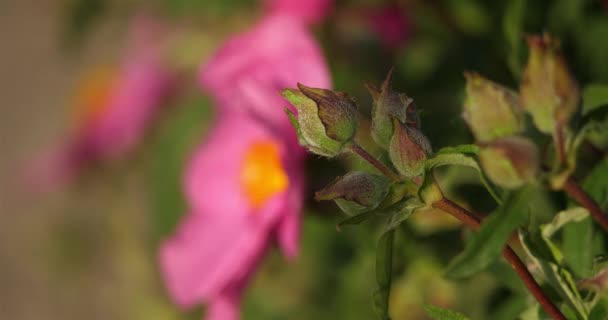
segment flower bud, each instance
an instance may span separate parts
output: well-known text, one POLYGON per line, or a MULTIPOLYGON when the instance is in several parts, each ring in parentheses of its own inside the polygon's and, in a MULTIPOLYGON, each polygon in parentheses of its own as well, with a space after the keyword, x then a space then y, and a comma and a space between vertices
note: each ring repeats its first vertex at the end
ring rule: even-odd
POLYGON ((483 77, 476 73, 465 73, 466 83, 466 96, 463 116, 475 137, 477 141, 484 142, 491 141, 497 138, 513 135, 519 132, 521 128, 519 99, 515 92, 483 77))
POLYGON ((482 147, 479 155, 482 168, 488 177, 496 184, 506 188, 516 188, 534 180, 538 171, 539 165, 539 156, 537 148, 535 144, 524 137, 516 136, 512 136, 498 139, 482 147))
POLYGON ((388 195, 390 183, 384 176, 358 171, 353 171, 337 179, 329 185, 315 194, 315 200, 334 200, 341 209, 348 214, 356 214, 372 210, 379 206, 388 195))
POLYGON ((432 152, 431 146, 429 140, 420 130, 400 123, 397 119, 393 119, 393 124, 395 129, 390 141, 389 148, 389 156, 396 169, 403 175, 410 178, 422 174, 424 169, 424 164, 427 158, 432 152))
POLYGON ((388 74, 380 89, 378 89, 372 85, 366 85, 373 99, 372 118, 371 131, 372 137, 377 144, 387 149, 394 131, 392 118, 398 119, 400 123, 407 124, 414 127, 420 127, 418 115, 413 100, 404 94, 393 91, 391 87, 392 77, 392 68, 388 74))
POLYGON ((311 151, 322 156, 332 157, 341 153, 344 148, 355 136, 358 124, 358 115, 355 102, 345 93, 324 89, 310 88, 298 83, 299 89, 286 89, 281 93, 290 103, 294 105, 298 112, 297 116, 287 109, 288 117, 297 131, 300 143, 311 151))
POLYGON ((541 131, 547 133, 553 133, 557 124, 566 124, 578 107, 580 93, 576 82, 569 73, 568 68, 562 56, 559 52, 559 43, 546 34, 541 37, 528 37, 528 43, 530 50, 529 59, 522 79, 520 91, 522 105, 531 115, 536 126, 541 131))

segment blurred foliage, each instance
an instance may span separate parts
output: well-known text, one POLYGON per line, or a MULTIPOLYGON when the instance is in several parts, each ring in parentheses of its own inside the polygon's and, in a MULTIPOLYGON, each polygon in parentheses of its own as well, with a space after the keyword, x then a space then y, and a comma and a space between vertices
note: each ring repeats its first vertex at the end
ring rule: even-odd
MULTIPOLYGON (((473 139, 461 117, 464 88, 463 70, 473 70, 513 88, 520 80, 526 55, 525 36, 546 31, 560 38, 571 69, 584 90, 582 118, 574 121, 578 124, 604 120, 608 98, 608 9, 603 2, 591 0, 491 1, 423 0, 338 0, 330 17, 314 29, 326 55, 335 87, 355 96, 362 114, 368 114, 372 103, 362 83, 379 83, 390 67, 395 66, 395 86, 415 99, 424 121, 423 129, 436 151, 445 146, 471 143, 473 139), (369 33, 356 31, 368 28, 360 13, 371 8, 395 4, 411 21, 410 38, 399 46, 390 49, 369 33)), ((521 293, 521 284, 504 262, 494 261, 508 235, 529 216, 522 210, 498 209, 482 231, 472 236, 454 228, 455 221, 444 222, 440 213, 422 227, 416 215, 386 236, 392 241, 383 248, 395 253, 393 261, 379 263, 393 273, 392 296, 379 296, 380 314, 390 311, 394 320, 425 319, 425 306, 429 304, 461 311, 474 319, 513 319, 525 310, 523 319, 539 319, 537 307, 530 308, 521 293), (467 280, 446 280, 444 273, 449 263, 464 247, 467 263, 449 270, 468 275, 484 270, 467 280), (500 233, 493 227, 500 224, 500 233), (474 268, 467 264, 477 261, 474 268)), ((243 315, 248 319, 370 319, 376 317, 371 302, 377 279, 386 286, 386 274, 375 274, 376 248, 382 226, 374 222, 336 232, 335 225, 341 219, 337 207, 315 203, 310 198, 303 224, 302 252, 296 262, 288 263, 276 252, 267 258, 246 296, 243 315)), ((159 240, 171 232, 186 209, 182 193, 181 176, 188 157, 200 142, 212 118, 211 102, 198 93, 180 99, 166 114, 146 151, 146 186, 149 190, 153 239, 148 248, 153 253, 159 240)), ((204 27, 205 32, 214 33, 241 28, 239 21, 259 11, 259 0, 163 0, 147 1, 65 0, 64 37, 68 45, 77 47, 106 19, 121 18, 141 7, 162 13, 173 22, 194 21, 204 27)), ((588 218, 566 224, 553 239, 530 233, 524 244, 527 250, 545 258, 537 261, 545 277, 553 279, 552 288, 575 312, 585 312, 587 297, 575 296, 574 281, 589 277, 597 272, 597 256, 606 249, 606 235, 588 218), (567 273, 571 282, 564 283, 556 273, 567 273)), ((598 139, 582 144, 584 157, 576 171, 584 180, 583 186, 606 210, 608 190, 608 165, 605 158, 606 146, 598 139)), ((470 208, 482 211, 494 211, 494 202, 479 184, 476 173, 460 167, 449 172, 441 172, 441 180, 450 184, 445 190, 451 197, 465 200, 470 208)), ((317 189, 346 167, 366 167, 345 157, 340 165, 315 158, 310 160, 311 189, 317 189)), ((96 242, 87 247, 69 245, 63 254, 67 260, 88 259, 85 250, 98 250, 96 242)), ((568 204, 564 197, 552 193, 537 201, 552 213, 568 204)), ((64 237, 58 240, 72 243, 91 236, 68 225, 64 237)), ((608 304, 602 297, 588 319, 606 319, 608 304)), ((458 315, 444 315, 442 309, 426 307, 426 311, 435 319, 465 319, 458 315)), ((552 216, 532 217, 534 226, 547 225, 552 216)))

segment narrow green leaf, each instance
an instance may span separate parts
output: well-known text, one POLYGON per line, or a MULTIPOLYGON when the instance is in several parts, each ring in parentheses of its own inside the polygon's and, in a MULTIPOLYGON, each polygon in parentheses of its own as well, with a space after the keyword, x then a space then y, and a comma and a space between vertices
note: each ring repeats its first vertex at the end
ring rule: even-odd
POLYGON ((392 267, 392 260, 394 237, 394 229, 392 229, 383 233, 378 242, 376 254, 376 280, 378 288, 374 294, 375 308, 381 320, 390 320, 389 311, 389 299, 391 287, 392 267))
POLYGON ((439 150, 436 154, 449 154, 458 153, 469 154, 478 155, 480 150, 479 146, 478 146, 474 144, 462 144, 464 145, 460 145, 453 147, 445 147, 439 150))
POLYGON ((582 221, 574 222, 564 226, 562 235, 564 256, 566 262, 576 276, 583 278, 588 277, 592 275, 593 267, 593 260, 596 252, 594 244, 595 232, 592 219, 587 215, 582 221))
POLYGON ((608 84, 590 84, 584 88, 583 93, 583 105, 582 112, 583 116, 584 116, 597 109, 604 106, 608 106, 608 84))
POLYGON ((587 122, 576 134, 569 147, 568 158, 568 163, 573 171, 576 167, 576 162, 579 148, 585 140, 588 140, 598 147, 602 148, 608 145, 608 135, 605 133, 608 132, 608 118, 601 120, 592 120, 587 122))
POLYGON ((509 196, 503 205, 500 207, 483 222, 479 231, 472 235, 471 239, 467 244, 463 253, 456 257, 448 267, 446 274, 447 277, 455 279, 468 277, 486 268, 499 257, 508 238, 517 227, 526 222, 528 216, 530 203, 532 198, 537 191, 535 186, 526 186, 509 196))
POLYGON ((588 309, 583 302, 572 277, 568 270, 561 266, 562 254, 552 242, 541 234, 524 234, 520 233, 520 237, 523 248, 534 263, 538 266, 541 273, 545 279, 571 309, 575 312, 578 319, 587 320, 588 309))
POLYGON ((544 238, 548 239, 561 229, 564 230, 562 238, 563 238, 564 259, 576 274, 582 277, 590 276, 592 272, 594 251, 593 242, 593 225, 587 210, 580 207, 576 207, 558 213, 554 218, 551 223, 547 224, 542 227, 542 234, 544 238))
MULTIPOLYGON (((575 274, 582 278, 590 277, 593 273, 594 257, 604 252, 594 244, 603 241, 602 233, 597 231, 592 220, 586 215, 564 226, 562 235, 565 260, 575 274)), ((594 167, 582 184, 584 190, 593 198, 605 207, 606 201, 608 194, 608 160, 604 160, 594 167)))
POLYGON ((554 219, 550 223, 543 225, 542 231, 542 235, 546 238, 550 238, 558 231, 568 223, 576 222, 580 222, 589 216, 589 212, 585 209, 581 207, 577 207, 562 211, 555 215, 554 219))
POLYGON ((478 163, 473 157, 462 153, 448 153, 448 150, 438 153, 432 158, 427 160, 425 164, 425 172, 424 179, 430 178, 430 174, 428 174, 432 169, 443 166, 450 165, 454 165, 465 166, 473 168, 479 173, 480 180, 484 186, 497 203, 501 204, 502 201, 485 176, 478 163))
POLYGON ((430 305, 425 305, 424 308, 427 313, 432 319, 437 320, 470 320, 467 317, 457 312, 445 309, 430 305))

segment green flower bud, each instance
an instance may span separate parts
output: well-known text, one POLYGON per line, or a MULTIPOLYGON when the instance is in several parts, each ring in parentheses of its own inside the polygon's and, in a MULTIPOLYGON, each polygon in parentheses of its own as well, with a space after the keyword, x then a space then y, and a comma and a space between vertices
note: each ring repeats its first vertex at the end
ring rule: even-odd
POLYGON ((310 88, 298 83, 299 89, 286 89, 281 93, 290 103, 294 105, 298 112, 297 116, 287 108, 286 111, 292 124, 296 128, 300 144, 314 153, 328 157, 333 157, 341 153, 354 137, 358 126, 358 114, 355 102, 345 93, 324 89, 310 88))
POLYGON ((418 129, 402 124, 397 119, 393 119, 393 124, 395 129, 390 141, 389 148, 389 156, 396 169, 403 175, 410 178, 422 174, 424 169, 424 164, 428 156, 433 152, 428 138, 418 129))
POLYGON ((389 192, 390 183, 384 176, 358 171, 354 171, 336 179, 335 181, 315 194, 315 200, 334 200, 339 207, 347 214, 357 214, 375 209, 383 202, 389 192))
POLYGON ((536 145, 524 137, 516 136, 512 136, 498 139, 486 145, 482 146, 479 156, 482 168, 488 177, 496 184, 506 188, 516 188, 534 180, 538 172, 539 166, 539 155, 536 145))
POLYGON ((528 37, 528 44, 530 48, 529 58, 524 73, 520 89, 521 102, 526 111, 530 113, 536 126, 540 131, 550 134, 554 132, 556 125, 566 124, 577 109, 580 96, 579 89, 576 82, 569 73, 567 65, 559 52, 559 43, 546 34, 541 37, 528 37))
POLYGON ((519 99, 515 92, 483 77, 476 73, 465 73, 466 83, 466 96, 463 116, 474 135, 477 141, 484 142, 491 141, 497 138, 513 135, 519 132, 521 128, 519 99))
POLYGON ((376 143, 384 148, 388 148, 389 143, 394 131, 392 118, 398 119, 401 123, 420 128, 418 115, 413 100, 404 94, 393 91, 391 87, 393 69, 391 69, 388 74, 380 89, 368 84, 367 87, 373 99, 372 118, 371 131, 372 137, 376 143))

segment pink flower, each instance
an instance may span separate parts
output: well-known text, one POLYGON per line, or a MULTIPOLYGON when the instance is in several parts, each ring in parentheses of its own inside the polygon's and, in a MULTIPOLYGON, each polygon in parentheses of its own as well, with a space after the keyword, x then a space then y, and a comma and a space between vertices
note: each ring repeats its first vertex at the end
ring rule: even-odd
POLYGON ((331 9, 333 2, 332 0, 265 0, 266 11, 272 14, 282 14, 289 15, 301 20, 306 23, 315 23, 320 21, 328 14, 331 9))
POLYGON ((303 162, 305 151, 297 145, 296 135, 283 110, 289 104, 278 94, 281 89, 294 86, 299 82, 320 87, 330 87, 329 75, 321 53, 302 20, 286 14, 271 13, 252 29, 229 40, 200 71, 201 84, 212 94, 218 106, 219 118, 206 143, 196 152, 184 177, 186 194, 190 209, 174 236, 163 242, 160 251, 160 263, 165 282, 174 301, 185 309, 201 302, 207 303, 207 320, 233 320, 239 318, 239 303, 244 289, 266 251, 276 241, 287 257, 296 256, 298 248, 300 215, 303 193, 303 162))
POLYGON ((411 29, 411 24, 409 19, 399 7, 395 6, 388 6, 383 8, 367 13, 368 22, 371 28, 379 37, 386 46, 390 48, 395 48, 400 46, 409 38, 411 29))
POLYGON ((74 100, 76 120, 74 128, 61 144, 52 148, 35 161, 27 174, 28 182, 38 188, 49 188, 70 180, 84 168, 95 162, 111 161, 124 156, 141 142, 150 124, 157 114, 160 107, 172 91, 175 74, 164 64, 162 43, 158 35, 164 31, 158 23, 146 16, 139 16, 134 19, 129 31, 129 45, 126 56, 118 68, 101 67, 96 70, 84 81, 74 100))
POLYGON ((244 112, 287 132, 291 140, 295 141, 295 132, 284 128, 291 127, 282 109, 287 105, 285 101, 278 93, 281 89, 294 86, 299 82, 315 87, 329 87, 330 79, 323 56, 316 42, 303 23, 286 15, 269 15, 250 30, 229 40, 201 69, 200 74, 201 85, 214 97, 221 111, 244 112))
POLYGON ((303 159, 285 144, 281 136, 246 115, 234 114, 221 116, 207 140, 194 155, 185 176, 185 192, 191 208, 174 236, 163 243, 160 252, 161 269, 171 296, 181 307, 189 307, 203 301, 209 303, 207 319, 220 320, 238 319, 238 305, 242 290, 268 247, 275 238, 287 256, 292 257, 296 254, 299 231, 299 213, 302 205, 303 181, 303 159))

